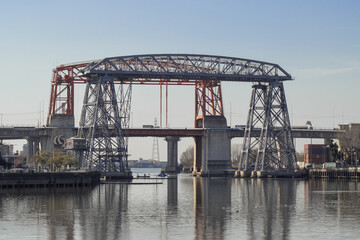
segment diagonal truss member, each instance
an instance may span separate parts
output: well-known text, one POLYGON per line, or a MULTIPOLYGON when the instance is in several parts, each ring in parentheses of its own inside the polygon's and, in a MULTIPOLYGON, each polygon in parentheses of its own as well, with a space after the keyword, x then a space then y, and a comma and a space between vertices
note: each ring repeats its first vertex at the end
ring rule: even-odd
POLYGON ((283 82, 271 82, 266 85, 258 84, 253 86, 249 112, 245 133, 243 147, 239 167, 239 171, 247 171, 252 169, 251 165, 255 165, 253 170, 262 171, 272 171, 281 172, 279 171, 291 172, 295 170, 295 164, 296 160, 290 122, 284 90, 283 82), (261 128, 260 136, 256 136, 253 131, 257 128, 261 128))
POLYGON ((86 139, 86 151, 84 152, 83 167, 87 167, 91 169, 99 170, 104 175, 119 174, 125 176, 131 174, 128 170, 127 155, 127 139, 124 135, 123 128, 128 127, 131 90, 131 83, 125 92, 121 83, 119 93, 120 97, 119 104, 115 89, 113 77, 105 75, 101 76, 96 75, 90 77, 87 82, 84 99, 78 136, 86 139))

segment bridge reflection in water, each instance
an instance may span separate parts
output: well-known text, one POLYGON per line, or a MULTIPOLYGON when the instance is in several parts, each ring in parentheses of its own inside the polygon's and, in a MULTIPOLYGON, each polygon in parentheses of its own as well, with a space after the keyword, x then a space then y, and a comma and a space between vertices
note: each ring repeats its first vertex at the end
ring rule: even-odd
MULTIPOLYGON (((338 238, 345 236, 351 239, 357 237, 357 227, 360 223, 360 209, 358 199, 360 195, 360 183, 341 181, 309 181, 286 179, 238 179, 216 178, 196 178, 180 175, 177 179, 165 180, 157 180, 157 184, 103 184, 94 188, 54 189, 14 189, 0 192, 0 235, 13 239, 23 236, 31 236, 35 238, 60 239, 227 239, 292 239, 302 236, 302 238, 317 238, 321 232, 323 238, 338 238)), ((141 183, 146 180, 134 180, 134 183, 141 183)))
POLYGON ((224 239, 225 235, 226 223, 229 219, 231 211, 231 180, 226 178, 193 178, 194 188, 194 200, 195 230, 195 239, 224 239))

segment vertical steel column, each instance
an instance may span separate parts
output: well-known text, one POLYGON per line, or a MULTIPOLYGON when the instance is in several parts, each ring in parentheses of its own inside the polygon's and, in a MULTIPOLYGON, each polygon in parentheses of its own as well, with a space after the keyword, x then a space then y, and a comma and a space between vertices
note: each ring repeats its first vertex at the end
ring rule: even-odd
POLYGON ((250 167, 255 170, 268 171, 285 171, 289 172, 294 171, 296 162, 294 145, 291 130, 290 120, 288 112, 283 83, 277 82, 271 82, 267 85, 258 84, 253 86, 249 112, 244 138, 243 145, 239 167, 240 171, 252 170, 250 167), (261 128, 260 136, 257 134, 261 128), (254 164, 256 166, 250 166, 254 164))
POLYGON ((239 170, 242 171, 252 170, 253 166, 251 166, 255 164, 257 157, 257 153, 260 137, 255 135, 254 130, 258 130, 263 127, 265 112, 265 104, 267 92, 266 90, 266 86, 261 84, 257 84, 252 86, 252 92, 249 109, 248 116, 243 142, 241 156, 239 164, 239 170))
MULTIPOLYGON (((79 137, 86 139, 86 149, 84 159, 84 165, 89 168, 99 170, 104 176, 113 173, 122 173, 126 175, 128 173, 127 156, 127 143, 123 131, 123 125, 128 126, 129 113, 130 108, 123 106, 127 100, 120 100, 120 108, 122 112, 120 112, 112 76, 94 76, 89 78, 86 89, 84 99, 79 131, 79 137)), ((132 91, 126 93, 120 92, 129 97, 132 91)))
MULTIPOLYGON (((121 124, 122 129, 129 129, 130 125, 131 107, 132 86, 132 79, 130 79, 127 83, 127 89, 122 81, 118 88, 118 93, 117 93, 120 112, 119 111, 120 116, 121 124)), ((129 169, 128 164, 128 156, 127 152, 128 146, 128 135, 123 132, 122 130, 122 134, 124 139, 124 147, 126 150, 126 155, 124 156, 125 168, 125 169, 129 169)))
POLYGON ((267 96, 265 108, 265 120, 261 131, 260 140, 256 163, 255 170, 280 172, 282 171, 291 172, 295 170, 296 166, 296 161, 295 150, 292 137, 290 120, 288 111, 283 84, 282 82, 270 82, 267 88, 267 96))

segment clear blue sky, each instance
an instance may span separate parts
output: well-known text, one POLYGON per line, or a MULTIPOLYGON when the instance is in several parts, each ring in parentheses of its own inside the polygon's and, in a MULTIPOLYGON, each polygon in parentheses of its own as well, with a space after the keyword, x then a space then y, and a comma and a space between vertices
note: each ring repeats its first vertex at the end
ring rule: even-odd
MULTIPOLYGON (((180 1, 9 1, 0 1, 0 67, 1 75, 0 102, 0 112, 3 125, 19 124, 28 125, 36 125, 42 121, 48 110, 52 69, 61 64, 114 56, 154 53, 194 53, 240 57, 278 63, 295 78, 295 81, 287 82, 285 88, 291 119, 294 125, 304 125, 307 120, 311 120, 315 128, 334 128, 339 123, 360 122, 360 1, 353 0, 293 1, 208 1, 202 0, 180 1)), ((229 124, 245 124, 250 97, 251 85, 245 84, 225 83, 223 87, 225 111, 229 124)), ((190 87, 171 87, 170 92, 169 123, 171 127, 192 127, 194 111, 193 95, 195 91, 190 87)), ((133 118, 132 123, 134 127, 152 123, 155 117, 159 117, 159 106, 158 87, 134 87, 133 100, 133 118)), ((142 157, 151 159, 152 139, 131 140, 131 144, 142 142, 150 147, 140 150, 130 146, 130 152, 134 158, 142 157)), ((191 139, 183 139, 180 144, 179 154, 192 143, 191 139)), ((78 89, 76 112, 81 112, 82 90, 78 89)), ((165 145, 161 139, 161 159, 165 158, 165 145)))

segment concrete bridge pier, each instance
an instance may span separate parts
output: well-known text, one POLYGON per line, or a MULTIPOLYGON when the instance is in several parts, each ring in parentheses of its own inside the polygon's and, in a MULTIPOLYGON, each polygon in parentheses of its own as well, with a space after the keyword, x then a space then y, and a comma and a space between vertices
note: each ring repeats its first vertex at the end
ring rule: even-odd
POLYGON ((226 170, 230 170, 232 168, 231 163, 231 137, 227 127, 226 119, 222 116, 206 116, 204 120, 200 119, 197 123, 199 128, 203 122, 204 130, 204 136, 195 138, 194 155, 194 170, 193 175, 210 176, 222 176, 226 175, 226 170))
POLYGON ((26 163, 29 164, 31 162, 31 158, 39 151, 39 139, 31 137, 28 137, 27 140, 28 150, 28 154, 26 159, 26 163))
POLYGON ((165 169, 165 171, 166 173, 175 174, 178 172, 178 148, 178 141, 181 139, 178 137, 173 136, 169 136, 164 139, 167 141, 167 165, 165 169))

